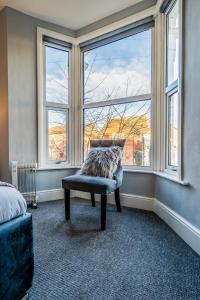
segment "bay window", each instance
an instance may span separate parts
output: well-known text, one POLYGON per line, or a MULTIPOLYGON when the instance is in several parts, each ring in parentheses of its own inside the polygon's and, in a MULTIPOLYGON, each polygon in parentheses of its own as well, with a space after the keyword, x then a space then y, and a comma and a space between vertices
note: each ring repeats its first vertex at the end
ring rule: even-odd
POLYGON ((123 156, 123 164, 126 169, 134 169, 151 170, 157 174, 175 179, 173 175, 181 177, 181 116, 182 83, 181 70, 181 56, 182 0, 164 0, 164 9, 154 22, 153 16, 137 21, 95 37, 94 33, 83 38, 72 38, 42 29, 38 29, 38 150, 40 166, 53 167, 62 167, 72 166, 79 167, 84 160, 89 150, 91 140, 114 139, 126 139, 123 156), (165 36, 165 46, 163 41, 165 36))

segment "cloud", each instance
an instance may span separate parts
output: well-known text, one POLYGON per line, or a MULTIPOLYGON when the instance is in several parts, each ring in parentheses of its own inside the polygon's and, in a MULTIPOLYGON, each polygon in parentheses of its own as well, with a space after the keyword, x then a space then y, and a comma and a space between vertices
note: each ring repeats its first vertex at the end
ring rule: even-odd
POLYGON ((68 85, 67 78, 65 79, 60 79, 57 77, 53 75, 47 75, 46 82, 46 97, 47 101, 52 102, 62 103, 66 104, 68 101, 68 85))
POLYGON ((85 85, 85 94, 86 102, 103 101, 109 99, 121 98, 130 96, 146 94, 150 93, 151 89, 151 80, 150 67, 145 67, 144 63, 143 63, 136 59, 132 59, 128 64, 123 60, 118 59, 108 68, 106 64, 100 68, 92 72, 88 77, 88 70, 85 75, 85 78, 89 77, 85 85))

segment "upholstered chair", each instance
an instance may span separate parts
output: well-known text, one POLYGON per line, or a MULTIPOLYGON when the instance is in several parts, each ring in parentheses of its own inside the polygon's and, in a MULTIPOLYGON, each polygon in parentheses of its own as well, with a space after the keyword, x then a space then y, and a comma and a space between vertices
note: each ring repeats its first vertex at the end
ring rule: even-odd
MULTIPOLYGON (((113 175, 113 179, 103 177, 91 176, 76 174, 71 176, 65 177, 62 181, 62 187, 64 188, 65 206, 65 214, 66 220, 70 220, 70 190, 75 190, 87 192, 91 193, 91 198, 92 206, 95 206, 95 194, 101 194, 101 230, 106 230, 106 213, 107 199, 107 195, 114 192, 115 196, 116 207, 118 212, 121 212, 120 197, 120 193, 119 189, 122 184, 123 174, 123 170, 121 164, 121 160, 116 171, 113 175)), ((90 140, 90 148, 120 146, 123 150, 125 140, 90 140)))

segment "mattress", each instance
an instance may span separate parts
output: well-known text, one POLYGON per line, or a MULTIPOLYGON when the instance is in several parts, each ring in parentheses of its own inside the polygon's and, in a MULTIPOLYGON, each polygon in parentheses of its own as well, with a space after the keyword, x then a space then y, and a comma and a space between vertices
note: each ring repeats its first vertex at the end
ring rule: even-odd
POLYGON ((0 186, 0 224, 8 221, 24 214, 25 214, 27 209, 27 205, 25 200, 21 193, 13 187, 13 186, 1 183, 0 186))

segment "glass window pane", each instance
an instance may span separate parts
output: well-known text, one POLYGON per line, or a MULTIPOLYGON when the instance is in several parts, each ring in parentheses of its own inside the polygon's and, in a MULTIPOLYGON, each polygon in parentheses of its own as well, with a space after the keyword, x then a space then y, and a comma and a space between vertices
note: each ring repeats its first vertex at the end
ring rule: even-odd
POLYGON ((169 150, 169 165, 172 166, 177 167, 178 165, 178 93, 176 93, 169 98, 169 122, 169 129, 168 127, 169 133, 169 146, 168 144, 169 150))
POLYGON ((120 139, 118 138, 126 139, 123 158, 123 165, 150 166, 150 156, 151 134, 150 120, 151 108, 151 100, 150 100, 136 102, 102 107, 87 109, 84 110, 84 156, 86 156, 90 146, 90 140, 95 139, 120 139))
POLYGON ((176 1, 176 3, 170 13, 168 14, 167 19, 168 32, 167 39, 167 68, 168 72, 167 73, 168 85, 174 81, 178 79, 178 75, 179 57, 179 1, 176 1))
POLYGON ((48 102, 52 102, 66 104, 68 103, 68 73, 69 55, 68 51, 66 51, 59 49, 54 48, 49 46, 45 46, 46 58, 46 65, 45 63, 46 70, 46 101, 48 102))
POLYGON ((84 102, 89 103, 99 101, 107 101, 113 99, 120 98, 151 93, 151 30, 148 30, 123 39, 97 48, 89 51, 84 52, 84 102))
POLYGON ((67 115, 66 111, 64 111, 48 110, 48 160, 53 161, 63 161, 67 160, 66 148, 67 138, 67 131, 66 127, 67 121, 67 115))

